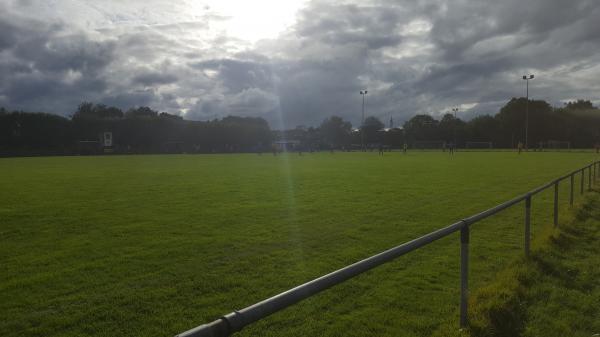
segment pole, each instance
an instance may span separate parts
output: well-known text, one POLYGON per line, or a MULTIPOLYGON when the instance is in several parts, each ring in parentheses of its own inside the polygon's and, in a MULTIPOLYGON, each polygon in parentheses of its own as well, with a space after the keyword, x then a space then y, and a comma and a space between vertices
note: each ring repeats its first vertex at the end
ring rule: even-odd
POLYGON ((570 179, 570 206, 573 206, 574 198, 574 174, 571 174, 570 179))
POLYGON ((461 268, 460 272, 461 278, 461 287, 460 310, 460 325, 462 328, 466 328, 468 324, 468 292, 469 250, 469 240, 470 242, 469 233, 469 225, 465 224, 461 229, 460 235, 461 243, 461 268))
POLYGON ((361 146, 363 151, 365 151, 364 137, 364 133, 365 107, 365 99, 366 91, 361 91, 362 99, 362 112, 361 131, 361 146))
POLYGON ((557 181, 554 185, 554 226, 557 227, 558 227, 558 196, 559 186, 559 182, 557 181))
POLYGON ((588 191, 591 191, 592 189, 592 170, 591 165, 588 169, 588 191))
POLYGON ((360 122, 364 123, 364 114, 365 108, 364 110, 365 106, 365 94, 362 94, 363 98, 362 96, 362 121, 360 122))
POLYGON ((531 208, 531 195, 528 195, 525 201, 525 252, 525 256, 528 257, 530 256, 530 230, 531 208))
POLYGON ((452 110, 454 113, 454 125, 453 130, 454 146, 456 149, 457 145, 456 127, 457 125, 457 114, 458 108, 453 108, 452 110))
POLYGON ((580 190, 580 194, 583 194, 584 190, 584 169, 582 169, 581 172, 580 190))
POLYGON ((528 150, 528 100, 529 102, 528 95, 528 86, 529 80, 527 77, 526 82, 526 117, 525 136, 525 149, 528 150))

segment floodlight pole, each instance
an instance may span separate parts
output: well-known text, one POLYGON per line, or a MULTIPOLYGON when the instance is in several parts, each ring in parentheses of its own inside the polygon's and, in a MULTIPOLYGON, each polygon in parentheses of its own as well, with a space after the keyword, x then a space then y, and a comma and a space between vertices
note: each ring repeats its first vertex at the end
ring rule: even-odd
POLYGON ((457 116, 457 113, 459 109, 457 108, 452 108, 452 112, 453 110, 455 120, 454 121, 454 126, 453 130, 454 136, 454 146, 456 149, 457 145, 456 132, 457 116))
POLYGON ((361 90, 360 93, 362 96, 362 118, 360 130, 361 130, 361 146, 363 151, 365 151, 364 136, 364 130, 365 110, 365 97, 368 91, 366 90, 361 90))
POLYGON ((528 104, 529 100, 528 89, 529 80, 534 79, 534 75, 532 74, 530 75, 526 75, 522 76, 523 80, 526 80, 526 114, 525 133, 525 149, 528 150, 528 125, 529 121, 528 114, 528 104))

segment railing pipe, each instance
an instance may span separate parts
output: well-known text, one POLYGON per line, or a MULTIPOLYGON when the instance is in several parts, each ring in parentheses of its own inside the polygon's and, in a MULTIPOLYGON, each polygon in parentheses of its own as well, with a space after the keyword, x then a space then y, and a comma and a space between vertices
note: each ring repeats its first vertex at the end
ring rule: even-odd
POLYGON ((526 194, 515 198, 506 202, 491 208, 482 212, 466 218, 464 219, 468 224, 472 224, 477 222, 490 216, 500 212, 505 209, 509 208, 509 207, 522 201, 526 198, 528 194, 526 194))
POLYGON ((557 179, 532 190, 528 193, 526 194, 533 195, 537 194, 549 188, 555 184, 558 179, 557 179))

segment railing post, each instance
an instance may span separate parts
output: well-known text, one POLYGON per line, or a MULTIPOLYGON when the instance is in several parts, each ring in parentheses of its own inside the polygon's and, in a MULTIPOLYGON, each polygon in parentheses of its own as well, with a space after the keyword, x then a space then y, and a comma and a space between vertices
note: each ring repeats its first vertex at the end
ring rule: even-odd
POLYGON ((571 174, 570 179, 570 206, 573 206, 574 198, 574 174, 571 174))
POLYGON ((591 165, 588 169, 588 191, 591 191, 592 189, 592 170, 591 165))
POLYGON ((525 201, 525 255, 528 258, 530 254, 530 231, 531 209, 531 195, 528 195, 525 201))
POLYGON ((583 194, 584 190, 584 169, 582 169, 581 172, 580 190, 580 194, 583 194))
POLYGON ((460 327, 463 328, 467 327, 468 323, 468 293, 469 251, 469 243, 470 239, 469 226, 466 222, 461 229, 460 235, 461 243, 461 268, 460 272, 461 282, 460 314, 460 327))
POLYGON ((556 181, 555 185, 554 183, 554 226, 557 227, 558 227, 558 197, 559 185, 559 181, 556 181))

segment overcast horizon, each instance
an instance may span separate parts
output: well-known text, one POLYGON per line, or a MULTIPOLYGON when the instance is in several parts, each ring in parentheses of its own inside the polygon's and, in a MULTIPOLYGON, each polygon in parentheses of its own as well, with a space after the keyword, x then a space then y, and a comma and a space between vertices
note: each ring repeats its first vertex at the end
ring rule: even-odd
POLYGON ((425 0, 421 1, 224 1, 83 1, 0 0, 0 106, 13 110, 42 111, 64 115, 72 114, 80 102, 88 101, 120 107, 147 106, 195 120, 220 118, 229 115, 263 117, 274 128, 292 128, 298 125, 317 125, 330 115, 338 115, 358 125, 361 117, 361 89, 367 89, 366 113, 387 122, 392 115, 397 124, 418 113, 438 115, 458 106, 460 118, 467 119, 480 114, 493 114, 513 97, 525 96, 524 74, 536 74, 530 84, 530 99, 544 99, 555 106, 574 99, 588 99, 598 105, 600 101, 600 24, 600 3, 592 0, 460 1, 425 0))

